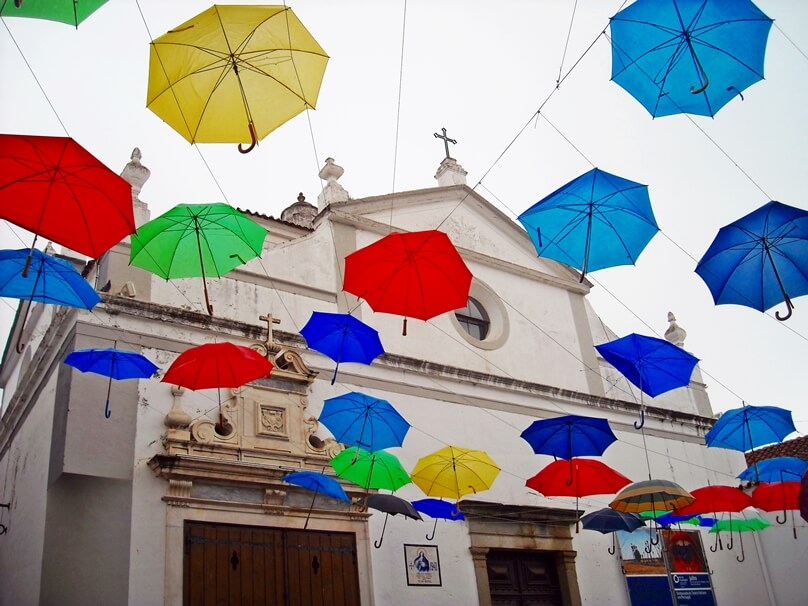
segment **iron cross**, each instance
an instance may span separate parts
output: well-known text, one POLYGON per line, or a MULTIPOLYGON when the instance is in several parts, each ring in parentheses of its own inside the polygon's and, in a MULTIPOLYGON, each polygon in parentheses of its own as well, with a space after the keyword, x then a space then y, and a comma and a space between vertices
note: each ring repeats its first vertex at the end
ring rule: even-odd
POLYGON ((445 147, 446 158, 451 158, 448 145, 451 141, 452 144, 457 144, 457 141, 453 139, 447 137, 447 129, 442 127, 442 135, 437 133, 433 133, 435 138, 443 139, 445 147))

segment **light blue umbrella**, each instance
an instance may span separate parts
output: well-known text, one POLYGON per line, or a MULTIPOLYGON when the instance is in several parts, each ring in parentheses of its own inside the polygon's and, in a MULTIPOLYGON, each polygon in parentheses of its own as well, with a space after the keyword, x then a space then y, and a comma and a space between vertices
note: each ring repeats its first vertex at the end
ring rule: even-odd
POLYGON ((791 411, 776 406, 746 406, 724 412, 715 424, 705 435, 705 440, 708 447, 716 447, 730 449, 745 452, 764 445, 781 442, 788 435, 796 431, 791 411))
POLYGON ((782 457, 773 457, 759 461, 745 469, 737 478, 746 481, 756 481, 770 483, 786 481, 799 481, 808 469, 808 461, 797 457, 782 457))
POLYGON ((323 408, 318 418, 332 433, 337 442, 353 446, 372 452, 391 447, 401 446, 410 425, 389 402, 358 392, 350 392, 339 396, 325 400, 323 408))
POLYGON ((581 270, 581 282, 587 272, 614 266, 634 264, 638 256, 658 230, 651 206, 646 186, 595 168, 571 181, 524 211, 518 218, 525 228, 540 256, 550 258, 581 270))

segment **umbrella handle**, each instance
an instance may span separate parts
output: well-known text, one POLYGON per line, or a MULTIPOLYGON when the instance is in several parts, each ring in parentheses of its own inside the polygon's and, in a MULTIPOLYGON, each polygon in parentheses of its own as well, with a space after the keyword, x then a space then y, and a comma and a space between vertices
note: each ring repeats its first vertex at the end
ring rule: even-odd
POLYGON ((406 336, 407 334, 407 319, 405 316, 403 320, 402 336, 406 336))
POLYGON ((780 514, 778 513, 775 519, 778 524, 785 524, 787 521, 787 510, 783 509, 783 517, 782 521, 780 518, 780 514))
POLYGON ((426 540, 430 541, 434 539, 437 524, 438 520, 436 517, 434 522, 433 529, 430 537, 430 534, 425 535, 426 540))
POLYGON ((615 555, 616 551, 615 538, 615 532, 611 532, 613 540, 612 545, 611 547, 607 548, 607 552, 611 555, 615 555))
POLYGON ((645 421, 645 416, 644 411, 641 407, 640 412, 640 418, 639 423, 635 421, 633 424, 634 428, 637 430, 641 429, 644 425, 645 421))
POLYGON ((378 549, 379 548, 381 547, 383 540, 386 527, 387 520, 389 516, 389 513, 386 513, 383 527, 381 536, 379 540, 378 541, 374 541, 374 547, 378 549))
POLYGON ((734 535, 730 529, 730 538, 727 544, 727 548, 728 550, 732 550, 734 545, 734 535))
MULTIPOLYGON (((699 94, 705 91, 708 86, 709 86, 710 82, 709 78, 704 69, 704 68, 695 52, 691 45, 691 53, 701 73, 704 78, 704 84, 698 88, 691 86, 690 91, 693 94, 699 94)), ((689 46, 691 41, 688 41, 689 46)))
POLYGON ((789 298, 786 294, 785 298, 785 302, 787 306, 787 312, 785 316, 781 316, 779 311, 775 312, 775 316, 778 321, 784 321, 788 320, 791 316, 793 312, 794 306, 789 298))
POLYGON ((18 333, 15 345, 15 349, 18 354, 21 354, 24 350, 27 344, 22 342, 22 338, 25 327, 26 322, 29 314, 32 301, 29 298, 26 302, 26 307, 21 323, 18 333))
POLYGON ((243 154, 248 153, 253 150, 257 143, 257 137, 254 125, 252 121, 249 121, 248 126, 249 131, 251 138, 251 143, 248 148, 243 148, 242 144, 238 144, 238 151, 243 154))
POLYGON ((718 551, 718 543, 720 534, 716 532, 716 539, 714 545, 709 547, 710 551, 714 553, 718 551))
POLYGON ((8 527, 3 524, 0 524, 0 535, 2 535, 6 533, 8 529, 6 528, 8 527))
POLYGON ((736 556, 736 561, 741 562, 745 561, 745 556, 743 544, 742 539, 742 533, 741 535, 739 531, 739 541, 741 550, 741 554, 740 556, 736 556))

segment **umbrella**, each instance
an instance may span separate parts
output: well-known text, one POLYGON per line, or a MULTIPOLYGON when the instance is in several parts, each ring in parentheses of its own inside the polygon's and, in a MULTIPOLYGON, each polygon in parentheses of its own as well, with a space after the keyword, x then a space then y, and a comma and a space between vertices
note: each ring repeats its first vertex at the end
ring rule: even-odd
MULTIPOLYGON (((800 510, 800 494, 801 482, 797 481, 785 481, 787 482, 765 483, 759 484, 752 493, 752 506, 768 512, 783 510, 783 518, 781 519, 779 513, 775 518, 778 524, 786 524, 788 510, 800 510)), ((793 537, 797 538, 794 518, 792 514, 793 537)))
POLYGON ((652 479, 633 483, 623 488, 615 497, 609 505, 613 509, 626 513, 641 513, 647 511, 671 511, 685 506, 695 500, 694 496, 676 483, 666 480, 656 480, 652 479))
MULTIPOLYGON (((598 352, 633 384, 652 397, 680 387, 687 386, 698 359, 681 348, 665 340, 633 333, 619 339, 595 346, 598 352)), ((635 422, 634 426, 638 429, 644 425, 644 408, 641 404, 641 418, 639 424, 635 422)))
POLYGON ((304 526, 304 530, 306 529, 317 495, 321 493, 338 500, 346 502, 350 502, 349 498, 340 484, 335 479, 320 473, 308 471, 301 471, 288 474, 282 478, 285 482, 295 485, 314 491, 314 493, 304 526))
POLYGON ((410 317, 426 320, 443 313, 464 307, 467 303, 472 275, 446 234, 435 230, 405 233, 392 233, 378 241, 348 255, 345 260, 344 290, 366 300, 374 311, 405 316, 403 334, 406 334, 406 318, 410 317))
POLYGON ((163 376, 162 381, 195 390, 224 387, 235 388, 255 380, 269 375, 273 367, 269 361, 251 348, 224 342, 223 343, 205 344, 188 349, 179 355, 163 376))
POLYGON ((350 392, 346 394, 325 400, 323 408, 318 418, 333 434, 337 442, 354 446, 373 452, 390 447, 401 446, 410 425, 389 402, 358 392, 350 392))
POLYGON ((207 204, 179 204, 162 215, 141 226, 131 238, 130 264, 143 268, 165 279, 197 277, 202 276, 207 310, 212 315, 213 309, 209 301, 205 278, 212 275, 219 277, 261 254, 267 230, 236 209, 224 203, 207 204))
POLYGON ((147 102, 149 108, 191 143, 252 143, 246 150, 239 145, 239 152, 248 153, 260 139, 306 109, 315 107, 328 56, 290 9, 284 6, 263 6, 215 5, 151 42, 147 102))
POLYGON ((308 347, 327 356, 337 362, 331 382, 332 386, 336 379, 338 369, 341 362, 357 362, 369 365, 375 358, 385 353, 377 331, 349 314, 329 313, 315 311, 300 332, 306 340, 308 347))
POLYGON ((717 534, 723 531, 730 531, 730 541, 727 548, 732 549, 732 532, 738 532, 741 552, 741 556, 736 556, 737 562, 743 562, 745 558, 742 535, 743 532, 758 531, 768 528, 770 524, 767 520, 757 517, 746 519, 744 518, 736 519, 731 518, 727 520, 717 520, 713 526, 708 532, 717 534))
POLYGON ((539 255, 553 259, 581 270, 581 283, 587 272, 614 266, 634 264, 638 256, 658 230, 651 206, 646 186, 595 168, 571 181, 526 210, 518 218, 527 231, 539 255))
MULTIPOLYGON (((72 139, 63 137, 0 134, 0 218, 5 219, 35 234, 33 249, 37 237, 46 238, 89 257, 98 258, 110 248, 135 230, 131 188, 130 184, 113 172, 72 139)), ((34 1, 30 5, 35 6, 43 3, 34 1)))
POLYGON ((458 521, 466 519, 459 509, 456 503, 452 503, 439 499, 427 498, 411 502, 412 506, 418 511, 427 515, 435 519, 432 532, 426 535, 426 539, 431 541, 434 537, 438 520, 441 519, 458 521))
POLYGON ((801 517, 806 521, 808 521, 808 471, 803 476, 800 483, 800 489, 798 495, 798 500, 801 517))
POLYGON ((112 380, 138 379, 151 377, 159 368, 147 358, 139 353, 111 348, 92 348, 73 351, 65 358, 64 362, 82 372, 92 372, 109 378, 106 398, 105 417, 109 418, 111 414, 109 407, 109 402, 112 380))
POLYGON ((380 540, 374 542, 375 548, 380 548, 383 541, 384 533, 389 515, 395 515, 399 514, 412 519, 422 520, 420 514, 411 503, 394 495, 380 494, 368 495, 366 502, 367 506, 386 513, 380 540))
POLYGON ((489 489, 501 470, 486 452, 478 450, 473 450, 450 445, 418 460, 411 473, 412 480, 427 496, 452 498, 457 501, 464 495, 478 492, 489 489))
POLYGON ((576 512, 578 508, 578 499, 583 496, 599 494, 613 494, 631 482, 631 480, 598 460, 576 458, 569 461, 573 471, 571 482, 567 462, 563 461, 554 461, 526 481, 526 486, 546 496, 574 496, 576 500, 576 512))
POLYGON ((716 305, 727 304, 743 305, 763 312, 783 301, 786 305, 786 314, 774 313, 777 319, 783 321, 790 317, 794 308, 791 298, 808 294, 808 211, 772 201, 749 214, 721 228, 705 254, 698 263, 695 271, 708 286, 716 305))
POLYGON ((91 310, 101 299, 89 283, 65 260, 50 256, 36 249, 19 249, 17 250, 0 250, 0 297, 15 298, 28 301, 19 327, 16 345, 18 353, 22 351, 22 336, 25 323, 31 303, 34 301, 91 310), (25 272, 24 267, 28 267, 33 271, 25 272))
POLYGON ((576 456, 600 456, 616 439, 606 419, 574 415, 567 415, 548 419, 536 420, 519 435, 530 444, 536 454, 544 454, 569 460, 570 464, 569 476, 571 482, 572 470, 572 458, 576 456))
POLYGON ((402 486, 411 482, 410 477, 404 469, 397 457, 383 450, 371 452, 354 447, 344 450, 332 459, 329 463, 335 471, 336 475, 368 489, 385 489, 394 491, 402 486))
POLYGON ((714 0, 638 0, 614 16, 610 23, 612 47, 612 79, 634 97, 655 117, 684 113, 698 115, 712 116, 734 97, 762 78, 766 43, 772 21, 749 0, 718 1, 714 0))
POLYGON ((51 0, 47 1, 35 0, 0 0, 0 17, 23 17, 49 20, 77 26, 108 0, 51 0))
POLYGON ((711 485, 690 491, 695 500, 682 507, 675 508, 672 513, 677 516, 690 516, 708 513, 727 512, 738 512, 752 505, 752 499, 738 487, 722 485, 711 485))
POLYGON ((614 555, 616 551, 614 543, 614 532, 619 530, 631 532, 645 525, 645 521, 635 514, 619 512, 607 507, 602 509, 591 512, 585 515, 581 519, 581 524, 584 529, 592 530, 605 534, 612 533, 613 545, 608 551, 610 555, 614 555))
POLYGON ((736 477, 745 481, 753 481, 770 483, 790 480, 795 481, 803 476, 808 467, 808 461, 797 457, 774 457, 756 462, 736 477))
POLYGON ((745 452, 766 444, 779 442, 788 435, 796 431, 790 411, 775 406, 745 406, 724 412, 715 424, 705 435, 705 440, 708 447, 716 447, 737 450, 745 452))

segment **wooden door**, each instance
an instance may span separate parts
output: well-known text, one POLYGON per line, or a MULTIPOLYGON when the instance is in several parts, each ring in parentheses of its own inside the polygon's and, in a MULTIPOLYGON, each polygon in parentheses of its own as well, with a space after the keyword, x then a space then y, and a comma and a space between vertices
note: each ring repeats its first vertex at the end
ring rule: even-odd
POLYGON ((488 575, 492 606, 562 606, 563 604, 554 554, 548 553, 513 550, 490 550, 487 556, 488 575))
POLYGON ((360 605, 355 539, 352 534, 185 522, 184 601, 185 606, 331 606, 356 606, 360 605))

